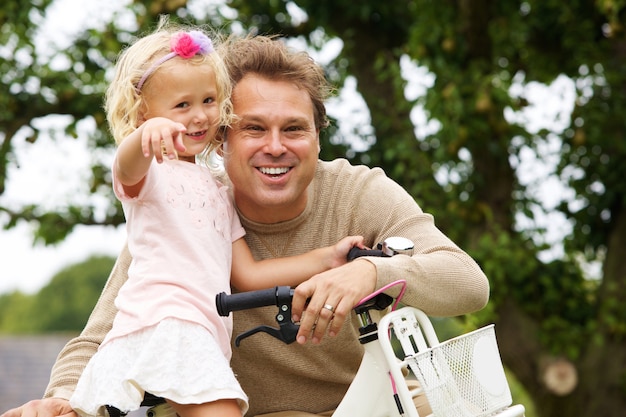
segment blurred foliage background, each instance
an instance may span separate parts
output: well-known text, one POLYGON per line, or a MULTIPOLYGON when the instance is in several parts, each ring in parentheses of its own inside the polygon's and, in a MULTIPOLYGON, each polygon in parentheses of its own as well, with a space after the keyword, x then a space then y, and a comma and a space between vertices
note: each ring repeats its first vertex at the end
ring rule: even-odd
MULTIPOLYGON (((347 0, 176 0, 126 1, 105 23, 85 26, 67 48, 39 47, 34 42, 53 0, 5 1, 0 13, 0 195, 4 192, 10 170, 18 165, 15 150, 18 145, 36 146, 41 134, 51 134, 58 142, 86 137, 93 156, 85 181, 89 186, 80 196, 55 206, 0 204, 0 221, 5 229, 27 221, 35 227, 35 240, 49 245, 64 239, 76 225, 121 225, 123 214, 112 196, 107 163, 95 156, 114 151, 102 110, 102 95, 118 52, 136 36, 153 28, 159 14, 168 14, 175 20, 214 27, 226 33, 278 33, 297 48, 307 48, 325 68, 339 92, 334 107, 353 105, 356 99, 343 94, 352 86, 365 105, 369 123, 350 123, 351 115, 339 117, 322 138, 322 159, 345 157, 355 162, 381 167, 413 195, 424 210, 433 213, 440 228, 479 261, 491 281, 491 301, 485 310, 462 318, 463 330, 494 321, 502 359, 535 405, 537 416, 618 416, 626 409, 626 185, 626 118, 626 0, 540 0, 499 2, 484 0, 362 0, 358 2, 347 0), (531 91, 566 80, 572 94, 564 111, 550 108, 554 124, 533 125, 530 115, 538 104, 531 91), (68 122, 52 133, 44 122, 49 115, 63 115, 68 122), (554 215, 563 220, 555 242, 548 232, 554 215), (541 185, 556 181, 560 185, 546 197, 541 185), (410 89, 417 73, 419 94, 410 89), (83 124, 95 127, 85 134, 83 124)), ((16 311, 29 305, 15 294, 2 299, 3 308, 16 311)))
POLYGON ((0 334, 30 334, 37 333, 70 332, 77 334, 84 326, 103 288, 115 261, 113 258, 97 256, 77 264, 68 266, 55 274, 47 285, 35 294, 27 294, 17 291, 0 295, 0 334))

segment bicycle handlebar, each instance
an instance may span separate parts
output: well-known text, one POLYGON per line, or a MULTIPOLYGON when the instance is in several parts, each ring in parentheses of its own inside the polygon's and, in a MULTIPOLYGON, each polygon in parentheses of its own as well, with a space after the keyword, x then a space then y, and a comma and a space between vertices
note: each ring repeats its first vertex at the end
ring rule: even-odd
MULTIPOLYGON (((231 312, 267 306, 278 306, 278 312, 275 318, 280 328, 275 328, 265 325, 258 326, 239 335, 235 339, 235 345, 239 346, 241 340, 259 332, 265 332, 287 344, 294 342, 300 326, 292 321, 291 306, 294 290, 288 286, 278 286, 273 288, 232 294, 220 293, 216 295, 216 305, 219 316, 228 316, 231 312)), ((347 256, 348 262, 363 256, 389 257, 413 249, 412 241, 404 238, 392 237, 377 245, 377 249, 360 249, 355 247, 350 250, 347 256)), ((360 314, 371 309, 382 310, 391 304, 392 298, 385 294, 380 294, 355 308, 355 313, 360 314)))
MULTIPOLYGON (((245 310, 252 308, 272 306, 278 306, 282 303, 290 301, 293 296, 293 289, 286 287, 277 287, 260 290, 242 292, 229 295, 223 292, 218 294, 215 300, 218 314, 224 317, 228 316, 231 312, 245 310), (288 299, 283 298, 288 296, 288 299)), ((389 256, 379 249, 360 249, 354 246, 348 253, 348 261, 365 256, 389 256)))
MULTIPOLYGON (((231 312, 267 306, 278 306, 282 303, 289 302, 293 296, 294 290, 286 286, 282 287, 278 286, 273 288, 243 292, 229 295, 223 292, 216 295, 216 305, 219 316, 228 316, 231 312)), ((348 253, 347 258, 349 262, 359 257, 368 256, 373 256, 384 257, 388 256, 382 250, 370 249, 361 249, 354 246, 348 253)))
POLYGON ((247 309, 274 305, 279 307, 279 311, 275 318, 280 328, 275 328, 265 325, 258 326, 239 335, 235 339, 236 346, 239 346, 241 340, 259 332, 265 332, 287 344, 294 342, 300 326, 292 321, 291 310, 291 303, 294 291, 288 286, 278 286, 274 288, 245 292, 229 295, 223 292, 216 295, 216 304, 219 316, 227 316, 233 311, 243 310, 247 309))
MULTIPOLYGON (((217 295, 216 300, 217 309, 220 316, 228 316, 230 312, 267 306, 278 305, 279 303, 278 299, 279 287, 276 287, 267 289, 237 293, 229 295, 225 293, 221 293, 217 295)), ((290 298, 293 296, 293 289, 286 287, 282 287, 288 289, 290 298)))
POLYGON ((385 254, 382 250, 378 249, 361 249, 357 247, 353 247, 347 254, 347 261, 351 261, 359 257, 368 256, 383 257, 390 256, 385 254))

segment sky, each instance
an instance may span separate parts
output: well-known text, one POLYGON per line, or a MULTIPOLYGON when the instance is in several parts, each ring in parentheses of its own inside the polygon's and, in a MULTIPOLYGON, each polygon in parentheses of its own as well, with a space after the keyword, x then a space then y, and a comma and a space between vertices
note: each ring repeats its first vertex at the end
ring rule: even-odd
MULTIPOLYGON (((17 165, 9 165, 5 192, 0 198, 3 206, 8 206, 15 209, 25 204, 37 204, 46 208, 84 200, 87 193, 89 166, 94 155, 87 150, 86 135, 78 134, 78 139, 54 138, 44 132, 33 146, 18 136, 14 143, 17 165)), ((125 227, 108 227, 80 226, 63 242, 54 246, 34 245, 33 227, 21 221, 15 228, 8 230, 0 230, 0 293, 17 290, 29 293, 37 292, 54 274, 69 264, 83 261, 91 255, 98 254, 116 256, 125 241, 125 227)), ((45 123, 51 127, 68 123, 66 117, 48 117, 45 123)), ((89 200, 98 207, 106 207, 96 197, 89 200)), ((88 123, 79 125, 78 131, 81 132, 92 127, 88 123)), ((112 154, 98 156, 106 160, 112 158, 112 154)))
MULTIPOLYGON (((36 292, 57 272, 72 263, 79 262, 97 254, 116 256, 125 241, 125 228, 79 227, 63 242, 56 246, 33 245, 32 227, 21 222, 16 228, 0 231, 0 293, 18 290, 28 293, 36 292)), ((17 166, 9 166, 6 192, 0 197, 1 204, 12 206, 31 203, 55 205, 71 199, 75 191, 86 185, 85 177, 90 160, 84 140, 56 140, 43 134, 33 147, 18 138, 15 142, 17 166)), ((103 2, 96 0, 58 0, 49 8, 50 12, 42 23, 37 43, 41 50, 50 51, 66 47, 85 22, 96 27, 108 19, 127 0, 110 0, 103 2)), ((62 118, 52 118, 45 122, 51 125, 62 125, 67 121, 62 118)))
MULTIPOLYGON (((111 159, 113 154, 93 156, 88 150, 83 136, 76 139, 56 138, 43 134, 34 147, 19 138, 15 143, 17 165, 9 165, 7 189, 0 199, 3 205, 13 206, 33 203, 51 207, 73 201, 84 195, 91 158, 111 159)), ((0 231, 0 294, 16 290, 33 294, 47 283, 54 274, 73 263, 80 262, 93 255, 117 256, 125 241, 125 226, 111 227, 80 226, 63 242, 54 246, 33 245, 32 227, 21 222, 16 228, 0 231)), ((548 86, 536 84, 517 88, 512 94, 524 94, 531 104, 523 113, 509 114, 509 119, 532 125, 531 130, 544 127, 558 133, 567 127, 574 93, 574 84, 563 76, 548 86)), ((57 0, 51 14, 42 26, 41 38, 62 47, 79 30, 78 26, 68 25, 67 21, 88 22, 95 27, 127 1, 115 0, 104 2, 97 0, 57 0)), ((542 199, 547 207, 556 205, 567 193, 555 176, 549 177, 551 156, 557 157, 561 142, 552 137, 540 146, 547 162, 539 161, 533 152, 527 152, 517 169, 521 176, 542 199)), ((354 130, 369 126, 368 114, 363 112, 364 102, 355 92, 356 84, 355 79, 349 79, 340 99, 328 104, 328 113, 341 119, 339 128, 347 135, 354 130)), ((422 69, 403 59, 403 73, 408 82, 406 93, 408 98, 416 98, 432 83, 432 77, 422 69)), ((561 218, 548 215, 541 220, 550 227, 554 248, 550 256, 559 256, 559 241, 561 236, 569 231, 570 226, 561 218)), ((417 109, 412 114, 418 138, 438 126, 425 123, 425 115, 417 109)), ((320 62, 337 53, 341 45, 331 42, 327 50, 313 57, 320 62)), ((49 118, 44 122, 52 126, 62 127, 68 120, 58 116, 49 118)), ((93 128, 86 122, 78 128, 86 130, 93 128)))

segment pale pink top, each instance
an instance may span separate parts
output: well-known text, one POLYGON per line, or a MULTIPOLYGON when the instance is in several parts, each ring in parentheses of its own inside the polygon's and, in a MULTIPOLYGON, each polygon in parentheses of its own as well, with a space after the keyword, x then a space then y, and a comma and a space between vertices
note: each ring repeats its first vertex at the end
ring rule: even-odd
POLYGON ((230 293, 230 276, 232 257, 232 243, 245 234, 227 191, 227 187, 216 181, 207 168, 189 162, 165 160, 162 164, 152 163, 139 196, 134 199, 125 194, 121 185, 114 175, 113 183, 115 194, 122 202, 127 224, 128 246, 133 258, 129 271, 129 279, 120 290, 115 302, 118 311, 111 330, 103 343, 155 324, 167 317, 173 317, 197 323, 207 328, 217 340, 226 358, 230 359, 231 353, 230 337, 232 332, 232 319, 218 316, 215 304, 215 295, 222 291, 230 293))

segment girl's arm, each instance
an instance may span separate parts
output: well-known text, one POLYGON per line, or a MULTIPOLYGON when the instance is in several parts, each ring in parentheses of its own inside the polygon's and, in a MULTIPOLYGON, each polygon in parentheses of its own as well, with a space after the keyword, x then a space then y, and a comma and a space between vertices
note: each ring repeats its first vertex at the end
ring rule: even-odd
POLYGON ((253 257, 247 244, 243 238, 236 240, 232 245, 233 255, 231 274, 231 284, 240 291, 248 291, 269 288, 280 285, 296 286, 317 274, 347 263, 347 255, 350 249, 355 246, 364 249, 362 236, 350 236, 340 240, 336 245, 316 249, 301 255, 256 261, 253 257))
POLYGON ((116 161, 113 168, 116 176, 129 196, 133 197, 138 195, 143 185, 143 181, 147 173, 153 157, 157 157, 157 162, 162 162, 162 145, 168 149, 168 155, 176 155, 170 151, 174 148, 180 149, 182 145, 181 133, 185 131, 185 127, 181 124, 166 118, 156 117, 146 121, 121 142, 117 151, 116 161))

